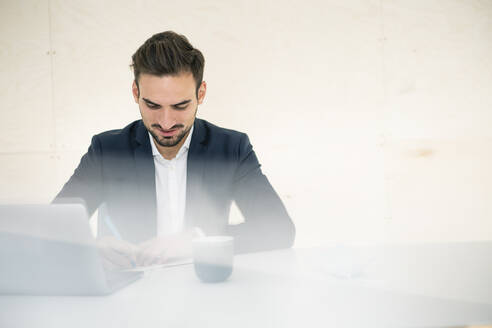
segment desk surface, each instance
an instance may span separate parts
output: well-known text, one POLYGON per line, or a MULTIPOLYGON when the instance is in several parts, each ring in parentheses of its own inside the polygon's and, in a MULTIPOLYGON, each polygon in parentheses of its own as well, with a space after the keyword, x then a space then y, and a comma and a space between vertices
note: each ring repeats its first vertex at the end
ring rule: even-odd
POLYGON ((451 327, 492 323, 492 293, 488 292, 487 278, 492 274, 489 252, 492 248, 489 243, 445 247, 429 245, 425 247, 381 247, 293 249, 236 256, 233 276, 225 283, 203 284, 195 277, 192 264, 147 272, 142 279, 112 295, 101 297, 68 297, 0 296, 0 327, 9 327, 303 327, 451 327), (473 255, 475 268, 464 268, 462 264, 473 255), (353 272, 345 276, 348 262, 353 272), (428 263, 435 262, 440 259, 437 267, 428 263), (487 266, 479 261, 488 260, 487 266))

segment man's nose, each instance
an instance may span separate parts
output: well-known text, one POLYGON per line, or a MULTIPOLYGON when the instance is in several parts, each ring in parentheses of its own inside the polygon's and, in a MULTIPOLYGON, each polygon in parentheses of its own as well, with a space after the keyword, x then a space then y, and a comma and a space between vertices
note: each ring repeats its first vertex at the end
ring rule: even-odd
POLYGON ((176 121, 173 114, 171 110, 167 108, 161 108, 160 112, 159 110, 158 122, 160 125, 162 129, 167 130, 171 129, 176 123, 176 121))

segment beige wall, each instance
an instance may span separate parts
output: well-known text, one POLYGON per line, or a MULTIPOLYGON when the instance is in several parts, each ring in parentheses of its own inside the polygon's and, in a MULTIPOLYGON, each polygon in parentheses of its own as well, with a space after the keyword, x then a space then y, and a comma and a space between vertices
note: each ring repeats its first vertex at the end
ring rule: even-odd
POLYGON ((283 198, 298 227, 297 247, 334 241, 369 240, 482 240, 492 238, 492 138, 492 2, 475 0, 397 1, 209 1, 69 1, 61 0, 27 1, 1 0, 0 5, 0 97, 1 101, 0 132, 0 202, 46 202, 51 200, 69 176, 88 146, 92 135, 105 130, 122 127, 139 116, 130 94, 132 74, 128 67, 131 55, 144 40, 154 33, 171 29, 187 35, 194 45, 202 50, 206 58, 207 98, 198 115, 217 124, 247 132, 270 179, 283 198))

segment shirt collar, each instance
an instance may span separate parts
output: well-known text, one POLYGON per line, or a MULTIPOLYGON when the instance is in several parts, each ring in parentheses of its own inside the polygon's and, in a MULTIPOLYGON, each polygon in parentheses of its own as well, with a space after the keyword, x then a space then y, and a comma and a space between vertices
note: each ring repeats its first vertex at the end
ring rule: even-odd
MULTIPOLYGON (((193 134, 194 127, 193 124, 186 139, 182 146, 178 152, 175 158, 178 158, 188 151, 191 141, 192 134, 193 134)), ((148 133, 150 139, 150 143, 152 148, 152 153, 154 157, 157 156, 163 157, 162 156, 159 152, 155 144, 155 143, 154 139, 150 133, 148 133)))

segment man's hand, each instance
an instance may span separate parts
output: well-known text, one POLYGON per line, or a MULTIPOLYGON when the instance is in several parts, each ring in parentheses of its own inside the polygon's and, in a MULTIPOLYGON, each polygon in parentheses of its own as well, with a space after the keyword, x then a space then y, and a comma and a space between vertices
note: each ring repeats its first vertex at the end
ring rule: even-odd
POLYGON ((102 258, 104 267, 109 270, 116 270, 127 269, 135 267, 137 261, 137 257, 138 247, 130 243, 116 238, 111 236, 105 236, 97 240, 97 244, 102 258))
POLYGON ((191 245, 192 233, 185 233, 181 234, 157 237, 142 243, 139 246, 139 250, 137 254, 137 264, 141 266, 145 266, 163 264, 173 259, 191 257, 191 245))

